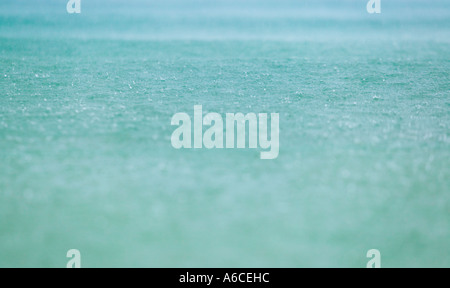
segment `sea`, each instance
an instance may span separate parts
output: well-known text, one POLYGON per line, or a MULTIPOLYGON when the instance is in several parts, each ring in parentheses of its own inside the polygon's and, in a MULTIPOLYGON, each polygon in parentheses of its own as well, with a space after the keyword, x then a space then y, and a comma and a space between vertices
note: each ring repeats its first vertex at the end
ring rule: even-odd
POLYGON ((67 250, 76 249, 81 253, 81 267, 234 267, 238 268, 297 267, 343 267, 366 268, 368 250, 379 250, 381 267, 450 267, 450 0, 381 0, 381 13, 369 14, 364 0, 81 0, 81 13, 68 14, 66 0, 0 0, 0 267, 67 267, 67 250), (193 117, 194 105, 202 105, 204 113, 279 113, 279 158, 261 161, 259 149, 175 149, 171 143, 173 114, 185 112, 193 117))

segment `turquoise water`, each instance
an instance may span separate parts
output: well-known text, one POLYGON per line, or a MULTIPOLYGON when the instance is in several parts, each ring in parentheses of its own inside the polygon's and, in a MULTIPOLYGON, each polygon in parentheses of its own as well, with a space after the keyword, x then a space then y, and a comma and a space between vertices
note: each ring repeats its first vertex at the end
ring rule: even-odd
POLYGON ((382 14, 368 15, 365 0, 331 1, 183 1, 130 1, 82 0, 82 14, 67 15, 65 1, 1 0, 0 11, 0 267, 66 267, 68 249, 80 249, 84 267, 366 267, 368 249, 380 249, 383 267, 449 267, 450 237, 450 97, 450 1, 382 1, 382 14), (177 150, 171 147, 171 117, 178 112, 193 114, 193 105, 203 105, 204 112, 280 113, 280 155, 276 160, 262 161, 257 150, 177 150))

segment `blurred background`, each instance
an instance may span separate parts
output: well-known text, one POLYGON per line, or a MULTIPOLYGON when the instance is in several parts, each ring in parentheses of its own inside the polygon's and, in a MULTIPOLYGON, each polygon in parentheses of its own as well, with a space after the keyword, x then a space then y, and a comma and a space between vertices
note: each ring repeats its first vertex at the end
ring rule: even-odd
POLYGON ((65 0, 0 0, 0 267, 66 267, 68 249, 80 249, 83 267, 366 267, 368 249, 380 249, 383 267, 449 267, 450 207, 450 80, 450 1, 382 0, 382 14, 369 14, 366 9, 367 0, 168 0, 160 1, 126 0, 81 0, 81 14, 67 14, 65 0), (280 157, 271 161, 260 160, 258 150, 175 150, 170 143, 172 115, 178 112, 193 113, 193 105, 203 105, 203 112, 280 113, 280 157))

